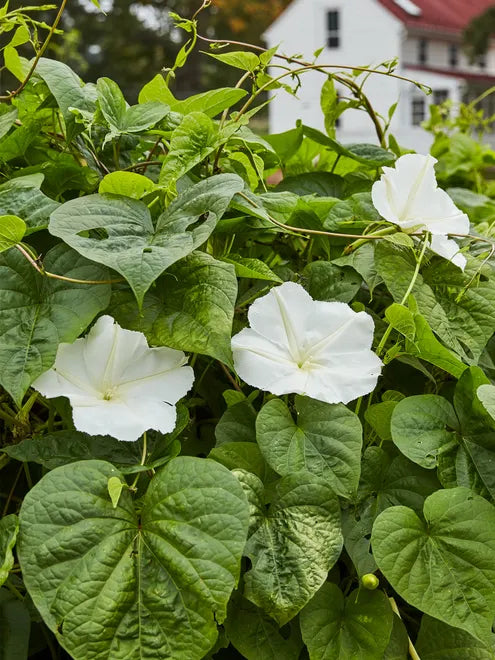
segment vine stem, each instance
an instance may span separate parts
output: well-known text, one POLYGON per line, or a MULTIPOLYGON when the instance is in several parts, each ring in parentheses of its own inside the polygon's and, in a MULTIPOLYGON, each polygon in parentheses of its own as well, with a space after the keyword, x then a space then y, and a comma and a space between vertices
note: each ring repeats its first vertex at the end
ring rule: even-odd
POLYGON ((143 444, 142 455, 140 463, 140 465, 144 465, 146 460, 147 450, 147 434, 146 430, 143 434, 143 444))
MULTIPOLYGON (((292 226, 280 222, 267 213, 268 219, 274 224, 289 232, 296 233, 301 233, 309 235, 320 235, 334 237, 377 240, 382 238, 385 232, 382 230, 374 234, 362 235, 333 232, 329 232, 324 230, 315 230, 292 226)), ((247 201, 252 206, 255 208, 262 209, 262 207, 243 193, 239 191, 238 195, 247 201)), ((392 227, 385 233, 391 233, 396 230, 396 227, 392 227)))
POLYGON ((222 369, 227 377, 229 381, 232 385, 237 391, 242 392, 241 388, 235 380, 230 372, 226 366, 220 361, 219 362, 219 363, 222 369))
MULTIPOLYGON (((140 464, 142 467, 145 463, 147 454, 147 434, 145 430, 142 437, 143 441, 142 454, 140 464)), ((130 491, 135 491, 138 480, 139 480, 140 472, 137 473, 133 482, 129 488, 130 491)))
POLYGON ((10 100, 18 95, 25 87, 32 76, 37 66, 40 59, 46 50, 60 21, 68 0, 62 0, 59 10, 45 40, 37 54, 25 79, 18 88, 9 94, 0 96, 0 100, 10 100))
MULTIPOLYGON (((409 654, 412 660, 421 660, 419 655, 416 650, 408 634, 408 646, 409 654)), ((395 614, 402 620, 402 618, 396 602, 393 597, 389 597, 389 601, 392 609, 395 614)))
MULTIPOLYGON (((365 67, 331 64, 312 64, 299 59, 276 53, 273 55, 290 63, 298 64, 302 66, 309 66, 313 68, 331 68, 343 70, 359 71, 392 77, 413 84, 417 86, 417 82, 409 78, 389 72, 375 69, 370 70, 369 68, 365 67)), ((247 47, 262 52, 268 52, 267 48, 245 42, 223 39, 211 39, 198 34, 196 38, 209 43, 214 43, 247 47)))
MULTIPOLYGON (((412 291, 417 280, 426 249, 429 243, 429 233, 426 232, 420 254, 417 260, 416 266, 412 277, 408 287, 399 305, 405 305, 412 291)), ((393 328, 391 324, 389 324, 381 339, 381 340, 375 352, 379 358, 385 346, 387 340, 393 328)))
POLYGON ((50 278, 80 284, 106 284, 119 283, 125 281, 123 278, 119 278, 110 280, 85 280, 58 275, 47 271, 39 265, 35 259, 30 255, 26 249, 19 244, 16 244, 15 246, 40 275, 50 278))

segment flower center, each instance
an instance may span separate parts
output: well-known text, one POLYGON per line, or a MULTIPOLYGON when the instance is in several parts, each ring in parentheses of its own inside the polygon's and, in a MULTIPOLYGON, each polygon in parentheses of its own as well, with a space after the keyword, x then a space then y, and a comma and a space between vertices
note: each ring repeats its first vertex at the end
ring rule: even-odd
POLYGON ((103 392, 103 400, 109 401, 115 398, 116 398, 117 389, 116 387, 112 387, 107 389, 103 392))

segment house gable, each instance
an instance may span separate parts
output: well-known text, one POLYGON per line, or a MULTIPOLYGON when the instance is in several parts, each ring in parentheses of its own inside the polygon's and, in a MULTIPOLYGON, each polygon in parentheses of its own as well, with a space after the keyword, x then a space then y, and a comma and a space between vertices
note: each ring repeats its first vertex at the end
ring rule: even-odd
POLYGON ((421 11, 416 15, 400 6, 404 3, 394 0, 377 0, 380 4, 405 24, 408 29, 429 30, 438 30, 455 33, 461 32, 471 20, 494 5, 493 0, 413 0, 413 4, 421 11))

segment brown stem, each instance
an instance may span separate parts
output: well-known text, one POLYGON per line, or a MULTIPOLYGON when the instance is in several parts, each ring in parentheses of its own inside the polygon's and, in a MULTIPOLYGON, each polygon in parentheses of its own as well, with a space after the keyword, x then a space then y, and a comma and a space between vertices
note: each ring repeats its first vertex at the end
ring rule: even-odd
POLYGON ((106 284, 119 283, 125 281, 124 278, 121 278, 109 280, 85 280, 58 275, 50 272, 41 267, 21 245, 17 244, 15 246, 40 275, 50 278, 80 284, 106 284))
POLYGON ((0 96, 0 100, 10 100, 19 94, 25 87, 32 76, 37 66, 40 59, 46 50, 53 35, 60 21, 66 5, 67 0, 62 0, 59 10, 53 24, 52 25, 45 40, 37 54, 25 79, 17 89, 7 95, 0 96))
MULTIPOLYGON (((409 78, 395 74, 390 72, 371 69, 364 67, 343 65, 327 64, 314 65, 299 59, 276 53, 273 55, 288 62, 313 68, 323 67, 321 68, 331 68, 345 70, 359 71, 377 74, 395 78, 412 84, 417 85, 417 82, 409 78)), ((239 41, 220 39, 210 39, 198 34, 197 36, 200 40, 211 43, 216 43, 228 45, 236 45, 251 48, 263 52, 268 52, 266 48, 248 43, 239 41)))
POLYGON ((228 369, 223 363, 219 361, 219 363, 222 369, 227 377, 229 381, 232 385, 237 391, 242 392, 241 388, 235 380, 232 375, 228 369))

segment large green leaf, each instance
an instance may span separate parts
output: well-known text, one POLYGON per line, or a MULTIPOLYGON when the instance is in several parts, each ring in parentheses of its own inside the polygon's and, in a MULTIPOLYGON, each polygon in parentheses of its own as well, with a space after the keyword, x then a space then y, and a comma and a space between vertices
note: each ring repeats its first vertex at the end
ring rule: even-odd
POLYGON ((375 247, 371 241, 363 245, 358 249, 347 255, 335 259, 332 263, 342 266, 349 266, 359 273, 367 285, 371 294, 375 287, 382 283, 382 277, 378 273, 375 263, 375 247))
MULTIPOLYGON (((96 315, 107 307, 110 297, 110 286, 105 284, 93 285, 77 284, 41 276, 17 250, 12 249, 0 255, 0 383, 19 404, 29 386, 36 378, 53 365, 59 342, 72 342, 84 331, 96 315)), ((44 265, 47 270, 68 277, 86 280, 104 280, 108 278, 108 270, 88 261, 66 246, 60 244, 51 249, 44 258, 44 265)))
POLYGON ((129 107, 117 83, 107 78, 99 78, 97 82, 97 89, 98 99, 101 111, 110 127, 110 138, 127 133, 138 133, 146 130, 165 117, 169 110, 169 106, 158 101, 150 101, 129 107))
POLYGON ((174 192, 176 181, 213 152, 219 144, 219 131, 216 125, 207 115, 200 112, 194 112, 185 116, 180 124, 173 132, 167 156, 164 160, 160 175, 160 184, 166 186, 169 191, 174 192))
POLYGON ((43 180, 43 175, 32 175, 15 178, 5 183, 0 186, 0 212, 15 215, 19 217, 26 223, 27 227, 26 233, 30 233, 47 227, 51 213, 61 205, 59 203, 51 199, 42 193, 39 188, 43 180))
MULTIPOLYGON (((381 216, 375 208, 372 201, 370 193, 356 193, 346 199, 340 201, 333 206, 324 221, 324 228, 333 231, 340 231, 349 233, 349 227, 365 227, 371 223, 379 223, 381 220, 381 216)), ((355 233, 362 233, 358 231, 355 233)))
POLYGON ((307 126, 303 126, 304 135, 317 143, 327 147, 338 154, 352 159, 371 167, 380 167, 393 164, 396 158, 394 154, 382 148, 372 144, 351 144, 343 145, 319 131, 307 126))
POLYGON ((255 426, 256 420, 256 412, 251 402, 246 399, 228 407, 218 422, 215 428, 215 435, 218 447, 227 443, 234 442, 256 442, 256 430, 255 426))
POLYGON ((238 481, 226 468, 212 461, 188 457, 177 458, 155 475, 137 513, 129 491, 124 489, 114 509, 106 486, 110 477, 123 478, 111 464, 99 461, 85 461, 61 467, 47 474, 26 496, 20 515, 19 556, 26 585, 38 610, 61 644, 75 660, 91 660, 141 658, 162 660, 165 656, 182 660, 200 660, 214 644, 217 636, 217 622, 224 621, 228 599, 238 578, 240 559, 246 536, 248 519, 247 503, 238 481))
POLYGON ((286 405, 279 399, 273 399, 264 406, 258 415, 256 423, 257 441, 264 456, 271 467, 282 476, 289 475, 300 470, 306 470, 325 479, 337 494, 343 497, 351 497, 357 489, 360 472, 362 437, 362 428, 358 417, 345 406, 341 404, 331 404, 296 395, 296 405, 297 417, 295 422, 286 405))
POLYGON ((424 503, 424 521, 411 509, 401 506, 388 508, 379 515, 373 527, 372 544, 375 558, 380 569, 396 591, 409 603, 420 610, 456 627, 462 628, 482 641, 490 641, 495 605, 495 539, 493 532, 495 525, 495 507, 466 488, 454 488, 435 492, 424 503))
POLYGON ((494 656, 493 649, 489 647, 461 629, 455 628, 425 614, 421 621, 421 625, 415 647, 422 660, 493 660, 494 656))
POLYGON ((187 409, 180 404, 177 408, 178 416, 176 427, 171 433, 164 435, 148 430, 148 455, 144 465, 140 465, 142 450, 140 441, 130 442, 120 441, 110 436, 92 436, 82 432, 68 429, 42 435, 34 435, 14 444, 2 447, 2 452, 19 461, 37 463, 50 470, 63 465, 83 460, 97 459, 109 461, 121 470, 124 474, 153 468, 166 462, 180 451, 180 444, 175 438, 185 427, 189 421, 187 409))
POLYGON ((469 258, 464 272, 446 260, 436 260, 427 268, 423 272, 424 282, 430 285, 435 294, 436 299, 445 311, 449 321, 450 330, 467 354, 468 358, 477 361, 491 336, 495 325, 495 277, 493 270, 486 272, 466 289, 465 288, 472 279, 478 272, 481 262, 469 258))
POLYGON ((227 208, 234 194, 242 190, 244 183, 238 176, 230 174, 220 174, 193 185, 180 195, 159 218, 154 228, 149 208, 142 202, 125 197, 109 195, 91 195, 66 202, 52 214, 49 229, 52 234, 59 237, 85 257, 114 269, 127 279, 140 305, 146 292, 154 280, 173 263, 186 256, 206 240, 227 208), (87 236, 88 231, 102 229, 106 236, 99 238, 87 236))
MULTIPOLYGON (((342 538, 340 526, 340 510, 337 498, 325 479, 306 472, 296 472, 278 481, 267 512, 262 501, 258 501, 257 515, 253 531, 243 552, 251 559, 252 567, 245 575, 245 596, 282 625, 294 617, 323 584, 330 569, 338 559, 342 548, 342 538)), ((249 475, 251 482, 255 481, 259 484, 258 493, 263 487, 254 475, 249 475)))
POLYGON ((44 80, 57 102, 65 122, 68 142, 83 128, 77 125, 75 116, 71 111, 71 107, 91 113, 95 111, 96 92, 93 85, 84 85, 80 79, 71 68, 62 62, 41 57, 36 68, 36 73, 44 80))
POLYGON ((392 439, 403 454, 418 464, 428 469, 434 468, 437 464, 438 453, 450 443, 455 442, 454 432, 458 427, 458 421, 453 408, 447 399, 441 396, 429 394, 408 397, 399 402, 393 412, 391 423, 392 439))
POLYGON ((246 90, 235 88, 218 88, 190 96, 186 99, 171 103, 171 110, 187 115, 191 113, 199 111, 211 118, 233 105, 246 95, 246 90))
MULTIPOLYGON (((484 277, 474 285, 472 279, 478 271, 480 263, 473 259, 468 259, 468 263, 464 272, 446 260, 435 259, 429 267, 423 269, 417 279, 412 292, 416 300, 420 312, 440 339, 468 363, 477 360, 492 334, 495 323, 495 277, 484 277), (471 282, 470 287, 465 288, 471 282)), ((401 301, 413 277, 416 264, 411 251, 399 250, 389 243, 381 242, 376 246, 376 266, 378 271, 396 302, 401 301)))
POLYGON ((398 403, 392 416, 392 439, 402 452, 412 460, 426 468, 431 469, 438 465, 440 479, 445 486, 451 485, 452 477, 457 485, 469 487, 483 495, 488 494, 495 499, 495 421, 485 412, 476 395, 477 389, 488 381, 479 367, 472 367, 465 370, 455 389, 454 402, 455 411, 450 403, 443 397, 436 395, 420 395, 407 398, 398 403))
POLYGON ((116 291, 112 301, 112 311, 116 319, 121 321, 126 327, 144 332, 153 345, 163 345, 182 350, 209 355, 232 365, 232 360, 230 344, 235 303, 237 295, 237 280, 233 266, 217 260, 205 253, 197 251, 181 260, 168 269, 167 274, 158 280, 155 287, 144 297, 143 310, 141 314, 132 294, 128 291, 116 291))
POLYGON ((290 635, 282 635, 276 623, 266 614, 249 601, 243 598, 236 598, 229 608, 229 614, 225 624, 227 635, 233 645, 242 655, 247 660, 298 660, 302 644, 296 625, 291 626, 290 635))
POLYGON ((29 612, 24 602, 16 598, 11 592, 4 588, 0 589, 0 660, 27 660, 28 656, 30 631, 31 622, 29 612))
POLYGON ((343 529, 345 546, 359 576, 376 571, 377 567, 371 551, 370 537, 374 520, 379 513, 391 506, 401 505, 408 506, 419 513, 422 512, 425 498, 440 488, 440 484, 435 474, 414 464, 404 456, 400 455, 394 457, 380 447, 370 446, 365 451, 362 462, 362 470, 357 497, 357 505, 349 508, 343 513, 343 529))
POLYGON ((362 279, 352 268, 346 267, 340 267, 330 262, 324 261, 315 261, 307 265, 303 272, 303 276, 307 279, 305 285, 308 291, 313 298, 317 300, 328 301, 337 301, 348 303, 352 300, 360 288, 362 283, 362 279))
POLYGON ((5 582, 14 563, 14 559, 12 551, 15 544, 18 531, 19 524, 17 515, 11 514, 0 519, 0 586, 5 582))
POLYGON ((355 590, 346 599, 336 584, 326 582, 301 613, 301 628, 303 639, 307 646, 311 660, 383 660, 383 655, 389 641, 393 624, 393 612, 385 594, 380 591, 355 590))

